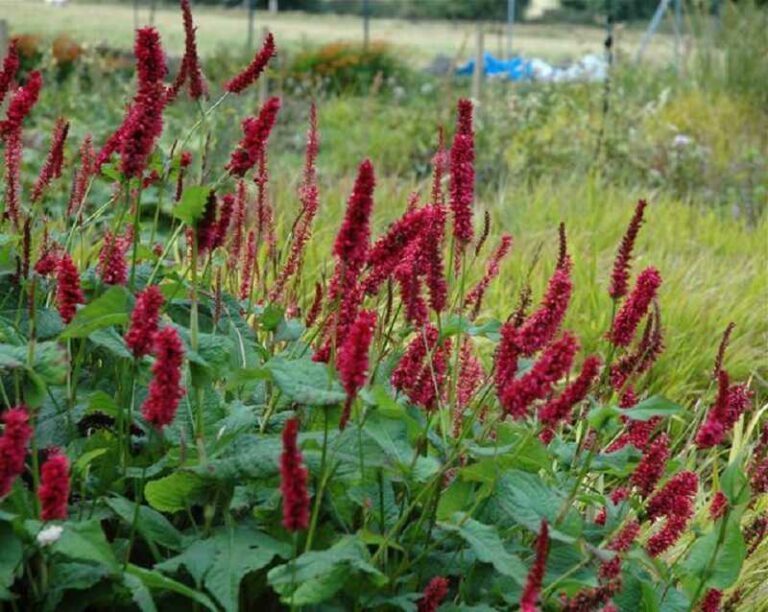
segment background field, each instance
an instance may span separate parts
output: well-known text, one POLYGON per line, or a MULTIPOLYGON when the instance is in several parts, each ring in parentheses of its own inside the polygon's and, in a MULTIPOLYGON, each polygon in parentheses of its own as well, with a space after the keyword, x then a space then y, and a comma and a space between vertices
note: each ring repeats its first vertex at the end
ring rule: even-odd
MULTIPOLYGON (((104 43, 127 50, 133 44, 134 12, 130 5, 92 4, 77 2, 64 7, 55 7, 37 0, 12 1, 4 0, 0 4, 3 18, 9 21, 13 29, 51 35, 66 31, 81 41, 95 44, 104 43)), ((400 46, 417 61, 426 62, 438 53, 468 57, 473 53, 475 24, 464 22, 441 22, 376 19, 372 21, 371 38, 400 46)), ((360 18, 342 15, 308 15, 297 12, 281 12, 276 15, 257 10, 255 28, 268 27, 277 36, 283 46, 315 45, 338 40, 360 41, 362 37, 362 22, 360 18)), ((520 23, 514 27, 514 49, 522 53, 556 61, 602 51, 604 28, 569 24, 553 24, 541 25, 520 23)), ((223 9, 201 6, 196 8, 196 17, 200 30, 206 34, 200 37, 200 48, 203 53, 210 53, 221 48, 240 51, 247 41, 247 13, 240 9, 223 9)), ((156 12, 155 21, 170 52, 179 53, 183 48, 183 32, 175 9, 162 5, 156 12)), ((620 32, 617 37, 617 49, 634 53, 646 24, 638 23, 620 32)), ((672 38, 668 34, 660 33, 649 50, 649 58, 669 59, 673 48, 672 38)), ((504 48, 498 33, 488 33, 486 45, 489 51, 495 52, 504 48)), ((143 6, 139 13, 139 23, 148 20, 149 10, 143 6)), ((497 24, 492 31, 501 33, 502 29, 497 24)))

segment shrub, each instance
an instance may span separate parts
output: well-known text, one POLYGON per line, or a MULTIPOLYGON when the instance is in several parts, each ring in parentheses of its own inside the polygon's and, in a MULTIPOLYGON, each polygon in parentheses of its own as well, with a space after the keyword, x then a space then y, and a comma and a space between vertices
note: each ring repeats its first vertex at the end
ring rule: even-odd
MULTIPOLYGON (((372 235, 377 175, 372 160, 361 161, 339 229, 324 216, 316 161, 321 144, 315 106, 311 107, 296 215, 274 206, 267 154, 280 100, 272 97, 246 121, 225 165, 209 167, 210 117, 256 80, 273 53, 269 46, 178 136, 169 152, 157 146, 167 108, 185 94, 183 77, 172 99, 159 34, 147 27, 136 32, 137 86, 120 125, 106 139, 85 138, 65 156, 67 130, 60 121, 45 161, 32 178, 21 161, 26 117, 35 112, 42 78, 35 72, 13 92, 1 128, 6 160, 2 290, 5 300, 0 337, 3 433, 0 437, 0 596, 25 609, 89 605, 93 607, 164 606, 231 610, 286 607, 436 610, 441 604, 502 609, 678 609, 738 601, 741 569, 764 542, 768 460, 767 422, 750 382, 732 380, 727 326, 696 404, 687 408, 646 390, 669 333, 658 301, 665 271, 638 262, 637 236, 654 217, 653 203, 637 202, 611 269, 603 270, 614 306, 599 349, 583 354, 577 332, 563 328, 575 291, 573 261, 591 254, 573 252, 562 224, 544 295, 533 295, 531 279, 522 278, 494 319, 482 306, 487 289, 502 276, 512 237, 487 245, 489 231, 475 225, 475 129, 472 102, 460 99, 453 134, 439 139, 429 193, 412 195, 402 216, 380 235, 372 235), (307 245, 329 223, 337 234, 327 254, 329 275, 316 274, 307 261, 307 245), (71 195, 61 199, 53 187, 69 164, 75 165, 71 195)), ((186 67, 197 60, 189 44, 186 67)))

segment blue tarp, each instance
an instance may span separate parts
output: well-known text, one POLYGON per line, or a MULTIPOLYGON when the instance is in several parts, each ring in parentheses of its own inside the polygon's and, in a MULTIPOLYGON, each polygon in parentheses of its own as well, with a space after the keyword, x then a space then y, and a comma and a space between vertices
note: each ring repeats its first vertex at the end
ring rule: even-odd
MULTIPOLYGON (((508 60, 500 60, 489 53, 485 52, 483 58, 483 73, 487 76, 505 76, 512 81, 519 81, 530 80, 534 78, 534 73, 532 63, 528 60, 521 57, 514 57, 508 60)), ((457 68, 457 75, 469 75, 473 74, 475 67, 475 60, 472 60, 457 68)))

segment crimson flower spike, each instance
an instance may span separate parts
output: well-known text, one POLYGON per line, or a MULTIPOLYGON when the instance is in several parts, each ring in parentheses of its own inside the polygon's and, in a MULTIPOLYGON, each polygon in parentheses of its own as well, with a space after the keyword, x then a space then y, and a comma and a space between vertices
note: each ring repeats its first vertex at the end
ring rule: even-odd
POLYGON ((417 612, 437 612, 441 603, 448 594, 449 588, 449 581, 445 577, 437 576, 432 579, 427 585, 424 590, 422 598, 417 601, 417 612))
POLYGON ((40 71, 33 71, 30 75, 25 85, 16 90, 11 97, 8 107, 5 120, 0 122, 0 136, 5 138, 10 134, 20 130, 24 120, 38 101, 43 82, 40 71))
POLYGON ((724 332, 720 343, 718 349, 712 374, 713 379, 717 379, 722 369, 725 353, 730 341, 731 336, 735 326, 735 322, 730 322, 724 332))
POLYGON ((165 327, 154 334, 153 351, 156 359, 152 367, 153 378, 150 383, 147 396, 142 406, 142 413, 145 419, 155 427, 161 429, 171 423, 175 417, 179 402, 186 392, 181 385, 181 370, 183 363, 184 350, 178 332, 172 327, 165 327))
POLYGON ((609 294, 614 300, 618 300, 626 295, 628 288, 629 277, 632 255, 637 236, 643 221, 643 214, 648 202, 640 198, 636 206, 634 214, 620 244, 613 267, 611 285, 609 290, 609 294))
POLYGON ((137 74, 138 78, 137 93, 123 125, 120 129, 121 136, 120 140, 121 170, 126 177, 139 177, 144 170, 155 143, 163 130, 162 113, 166 102, 165 87, 163 83, 167 71, 160 36, 154 28, 142 28, 137 31, 134 49, 137 60, 137 74))
POLYGON ((28 444, 33 432, 29 422, 29 415, 26 406, 21 405, 5 411, 1 416, 6 428, 0 438, 0 499, 6 496, 10 491, 15 480, 24 471, 24 463, 28 444))
POLYGON ((0 72, 0 103, 1 105, 14 80, 20 63, 16 39, 11 39, 0 72))
POLYGON ((631 482, 636 485, 642 497, 647 497, 653 490, 664 472, 669 456, 669 437, 665 434, 660 434, 646 449, 631 478, 631 482))
POLYGON ((337 259, 337 267, 343 267, 347 277, 357 278, 365 265, 369 250, 370 232, 370 219, 374 204, 373 195, 375 184, 375 178, 373 164, 367 159, 360 164, 352 193, 348 201, 344 219, 334 244, 333 252, 337 259))
POLYGON ((64 146, 68 133, 70 124, 63 117, 59 117, 56 122, 51 140, 49 152, 44 162, 37 180, 33 189, 31 198, 32 202, 38 201, 52 180, 61 176, 63 161, 63 152, 64 146))
POLYGON ((40 483, 37 494, 41 504, 41 519, 45 521, 54 520, 63 520, 67 518, 67 508, 70 489, 69 462, 66 456, 60 453, 59 449, 54 449, 41 468, 40 483))
POLYGON ((255 166, 264 152, 270 134, 276 122, 281 105, 280 97, 271 97, 264 103, 257 117, 248 117, 242 123, 243 137, 232 154, 226 168, 233 177, 243 177, 249 170, 255 166))
POLYGON ((546 562, 549 550, 549 545, 548 524, 546 519, 542 519, 540 530, 536 542, 536 552, 534 562, 529 572, 520 602, 520 608, 521 612, 538 612, 538 602, 541 590, 546 567, 546 562))
POLYGON ((552 427, 561 421, 567 421, 574 406, 584 400, 599 372, 601 361, 598 356, 590 356, 585 360, 579 375, 572 383, 567 386, 560 396, 551 400, 539 410, 539 420, 547 426, 552 427))
POLYGON ((500 395, 501 404, 506 413, 517 419, 522 419, 527 416, 528 408, 532 402, 545 398, 551 392, 553 385, 569 371, 579 346, 578 340, 569 333, 565 333, 562 338, 549 345, 529 371, 520 378, 504 381, 500 395))
POLYGON ((303 463, 303 457, 297 443, 299 424, 298 420, 294 417, 287 420, 282 435, 283 449, 280 460, 281 490, 283 501, 283 525, 288 531, 293 532, 307 529, 309 525, 309 512, 310 500, 307 489, 308 471, 303 463))
POLYGON ((476 317, 481 307, 485 292, 490 284, 499 274, 501 262, 509 252, 512 246, 512 236, 508 234, 503 234, 499 245, 492 255, 488 262, 484 276, 478 283, 468 294, 465 300, 465 307, 475 305, 472 315, 472 319, 476 317))
POLYGON ((450 194, 450 204, 454 222, 453 232, 460 248, 464 248, 473 238, 472 214, 472 206, 474 198, 474 183, 475 179, 474 168, 475 155, 474 150, 474 133, 472 129, 472 105, 469 100, 461 99, 458 105, 457 129, 450 155, 450 169, 451 173, 450 194))
POLYGON ((339 426, 340 430, 344 430, 349 419, 353 400, 367 380, 369 363, 369 350, 376 324, 377 318, 376 312, 370 309, 359 312, 346 337, 340 347, 337 355, 336 366, 341 381, 347 394, 339 426))
POLYGON ((164 297, 157 286, 151 285, 139 294, 131 318, 131 322, 125 337, 126 344, 136 358, 149 354, 154 341, 154 337, 158 329, 160 310, 164 302, 164 297))
POLYGON ((276 48, 273 35, 268 33, 262 48, 256 55, 249 65, 239 74, 226 83, 224 87, 229 92, 239 94, 257 80, 270 60, 276 54, 276 48))
POLYGON ((665 518, 666 522, 661 530, 651 536, 646 545, 646 550, 650 556, 656 557, 675 544, 684 532, 690 519, 694 513, 694 500, 698 487, 698 477, 693 471, 683 471, 672 477, 649 501, 646 509, 649 520, 665 518))
POLYGON ((185 34, 185 52, 178 76, 172 87, 173 96, 179 91, 185 81, 189 81, 188 91, 191 98, 196 100, 207 94, 207 87, 201 70, 196 41, 196 29, 194 25, 189 0, 180 0, 185 34))
POLYGON ((76 312, 76 305, 85 303, 85 299, 80 286, 80 278, 79 273, 70 255, 65 253, 57 264, 57 304, 59 313, 63 321, 68 324, 73 319, 76 312))
POLYGON ((652 302, 656 298, 658 290, 662 282, 661 276, 656 268, 650 267, 642 271, 638 277, 635 286, 615 318, 612 329, 606 337, 616 346, 625 347, 630 345, 638 325, 647 312, 652 302))
POLYGON ((517 340, 520 352, 524 356, 531 356, 549 343, 555 336, 559 330, 565 316, 570 300, 573 289, 569 264, 557 268, 550 279, 545 295, 540 306, 517 330, 517 340))

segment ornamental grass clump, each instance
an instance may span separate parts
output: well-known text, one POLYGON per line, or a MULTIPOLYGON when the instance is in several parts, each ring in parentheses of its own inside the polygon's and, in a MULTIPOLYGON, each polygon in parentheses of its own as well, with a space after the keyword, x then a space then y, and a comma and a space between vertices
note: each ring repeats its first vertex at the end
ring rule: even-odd
POLYGON ((137 86, 121 126, 104 129, 63 117, 57 121, 45 161, 18 162, 39 110, 40 74, 17 77, 11 48, 0 82, 8 93, 1 121, 6 168, 0 284, 4 298, 0 329, 0 598, 16 609, 52 609, 86 600, 95 608, 298 609, 697 610, 754 600, 744 573, 765 553, 768 431, 759 383, 736 379, 728 344, 738 334, 731 325, 695 391, 674 398, 650 392, 664 348, 682 339, 662 315, 679 288, 651 264, 654 252, 637 241, 646 225, 658 224, 652 200, 627 203, 628 226, 613 264, 576 249, 563 224, 553 227, 529 276, 517 278, 510 264, 524 243, 491 214, 475 181, 475 107, 468 99, 457 100, 455 129, 439 133, 432 174, 407 201, 386 203, 377 187, 376 151, 359 162, 353 184, 337 189, 323 175, 321 112, 309 105, 304 163, 292 181, 294 205, 277 204, 269 157, 274 130, 289 130, 281 97, 268 97, 256 116, 245 120, 241 142, 217 142, 208 119, 214 112, 239 113, 277 51, 271 34, 250 65, 234 79, 201 72, 190 2, 181 0, 186 52, 176 82, 169 84, 159 32, 147 27, 136 32, 137 86), (162 115, 192 108, 199 107, 180 133, 162 115), (602 319, 578 311, 584 295, 613 314, 602 319), (587 287, 578 272, 586 260, 600 280, 587 287), (347 202, 340 219, 330 213, 333 199, 347 202), (93 142, 106 142, 97 157, 93 142))

